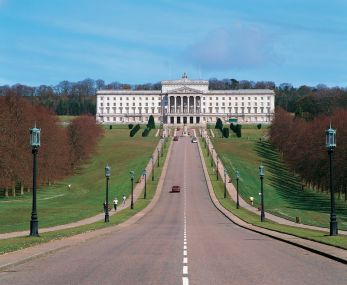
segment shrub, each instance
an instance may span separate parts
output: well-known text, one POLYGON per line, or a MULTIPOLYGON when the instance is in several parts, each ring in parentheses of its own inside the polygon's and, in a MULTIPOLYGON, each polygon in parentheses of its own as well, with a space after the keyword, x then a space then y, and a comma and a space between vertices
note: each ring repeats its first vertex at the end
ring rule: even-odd
POLYGON ((147 125, 147 128, 152 129, 156 128, 155 127, 155 124, 153 115, 150 115, 147 125))
POLYGON ((235 128, 235 132, 237 137, 241 137, 242 136, 241 131, 242 125, 238 124, 237 124, 235 128))
POLYGON ((220 129, 222 132, 223 126, 223 124, 221 119, 219 118, 217 118, 216 125, 215 124, 215 129, 220 129))
POLYGON ((128 124, 128 128, 131 130, 132 129, 134 125, 132 124, 128 124))
POLYGON ((235 133, 236 129, 234 124, 232 122, 230 125, 230 129, 235 133))
POLYGON ((142 133, 142 137, 147 137, 151 129, 147 127, 147 129, 146 127, 142 133))
POLYGON ((140 125, 138 124, 136 125, 134 125, 136 126, 132 128, 130 132, 130 137, 133 137, 137 132, 140 128, 140 125))
POLYGON ((229 136, 229 128, 225 127, 224 126, 223 130, 222 134, 223 132, 223 137, 228 138, 229 136))
POLYGON ((109 127, 110 131, 112 129, 112 125, 110 125, 109 127))
POLYGON ((262 125, 261 124, 257 124, 257 128, 260 129, 261 129, 262 125))

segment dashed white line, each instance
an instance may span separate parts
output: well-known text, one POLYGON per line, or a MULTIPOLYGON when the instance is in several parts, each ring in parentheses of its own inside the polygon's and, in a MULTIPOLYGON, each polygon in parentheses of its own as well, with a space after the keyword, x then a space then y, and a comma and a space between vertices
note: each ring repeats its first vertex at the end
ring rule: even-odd
MULTIPOLYGON (((186 206, 187 202, 186 200, 186 196, 187 190, 185 176, 185 168, 183 173, 184 188, 183 186, 184 192, 184 233, 183 252, 183 268, 182 270, 183 274, 182 281, 183 285, 189 285, 188 272, 188 260, 187 253, 188 249, 187 244, 187 225, 186 206)), ((185 165, 186 159, 186 149, 185 147, 184 158, 184 169, 186 165, 186 163, 185 165)))
POLYGON ((189 281, 188 277, 182 277, 182 279, 183 285, 189 285, 189 281))

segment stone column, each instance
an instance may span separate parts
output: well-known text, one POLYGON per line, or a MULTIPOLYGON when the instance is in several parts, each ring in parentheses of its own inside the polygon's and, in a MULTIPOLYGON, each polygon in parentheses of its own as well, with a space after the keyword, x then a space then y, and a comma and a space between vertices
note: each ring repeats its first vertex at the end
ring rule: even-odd
POLYGON ((177 113, 177 96, 174 96, 174 113, 177 113))
POLYGON ((196 96, 194 96, 193 99, 193 106, 194 114, 198 113, 196 112, 197 108, 197 103, 196 96))

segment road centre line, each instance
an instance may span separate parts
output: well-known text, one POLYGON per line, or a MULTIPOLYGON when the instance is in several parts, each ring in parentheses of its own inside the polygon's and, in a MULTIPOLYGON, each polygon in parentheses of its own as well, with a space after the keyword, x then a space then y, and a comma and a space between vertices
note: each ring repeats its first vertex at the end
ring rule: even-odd
POLYGON ((185 173, 186 161, 186 148, 185 146, 184 153, 183 173, 184 195, 184 227, 183 256, 183 264, 182 273, 183 271, 182 281, 183 285, 189 285, 188 272, 188 266, 187 247, 187 229, 186 206, 187 202, 186 201, 186 194, 187 190, 185 173))

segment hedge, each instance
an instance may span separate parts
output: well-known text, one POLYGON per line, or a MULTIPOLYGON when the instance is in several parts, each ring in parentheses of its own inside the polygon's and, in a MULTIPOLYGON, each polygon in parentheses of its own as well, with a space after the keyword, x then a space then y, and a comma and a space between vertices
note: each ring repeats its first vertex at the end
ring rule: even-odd
POLYGON ((140 128, 140 125, 138 124, 136 125, 134 125, 136 126, 132 128, 130 132, 130 137, 133 137, 137 132, 140 128))

